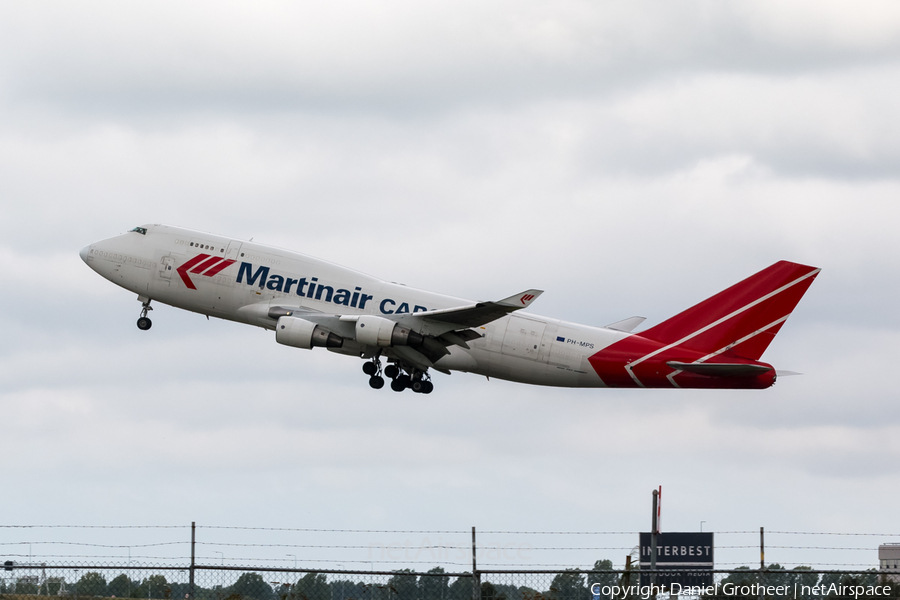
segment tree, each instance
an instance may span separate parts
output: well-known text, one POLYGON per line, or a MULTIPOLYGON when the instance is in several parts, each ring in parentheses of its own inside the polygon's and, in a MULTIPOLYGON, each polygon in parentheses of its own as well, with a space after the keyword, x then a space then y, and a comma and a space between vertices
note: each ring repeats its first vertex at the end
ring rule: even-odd
POLYGON ((501 584, 493 584, 498 598, 500 597, 504 597, 508 600, 524 600, 521 591, 515 585, 501 584))
POLYGON ((34 576, 21 576, 16 581, 14 594, 22 594, 35 595, 38 589, 37 582, 37 578, 34 576))
POLYGON ((436 567, 428 571, 429 576, 422 576, 420 579, 420 587, 422 594, 422 600, 449 600, 449 577, 442 575, 445 571, 440 567, 436 567))
POLYGON ((334 600, 361 599, 365 591, 365 584, 347 579, 341 580, 334 580, 329 583, 334 600))
POLYGON ((294 598, 302 600, 330 600, 330 589, 325 575, 312 572, 310 572, 296 582, 292 588, 290 595, 294 598))
POLYGON ((109 582, 107 589, 107 593, 111 596, 118 598, 126 598, 131 597, 131 593, 137 586, 137 582, 130 580, 126 574, 121 574, 109 582))
POLYGON ((161 598, 165 596, 165 593, 168 588, 167 581, 163 575, 158 574, 147 577, 139 586, 132 589, 132 598, 161 598))
MULTIPOLYGON (((587 587, 592 597, 597 597, 605 600, 609 598, 608 594, 604 596, 601 589, 606 586, 611 586, 617 584, 617 578, 615 573, 597 573, 593 572, 588 574, 587 579, 587 587), (598 595, 594 596, 593 591, 593 587, 596 583, 599 586, 598 595)), ((612 561, 608 560, 596 560, 593 566, 593 571, 611 571, 613 567, 612 561)))
POLYGON ((759 581, 768 586, 789 586, 793 584, 793 580, 784 567, 779 564, 775 563, 768 566, 761 576, 764 578, 759 581))
POLYGON ((80 596, 105 596, 107 593, 107 583, 105 579, 100 573, 94 572, 86 572, 78 581, 76 585, 77 594, 80 596))
POLYGON ((520 586, 518 589, 520 595, 523 600, 543 600, 544 598, 543 594, 532 588, 525 586, 520 586))
POLYGON ((259 573, 244 573, 238 579, 232 587, 232 592, 237 595, 243 598, 258 600, 272 600, 274 593, 272 588, 259 573))
POLYGON ((391 577, 387 583, 390 593, 389 600, 416 600, 418 596, 418 583, 417 578, 409 568, 395 571, 396 574, 391 577))
POLYGON ((274 591, 275 597, 280 600, 287 600, 291 593, 291 585, 286 583, 279 583, 281 584, 276 584, 277 586, 274 591))
POLYGON ((483 582, 481 585, 481 600, 507 600, 506 595, 498 591, 494 584, 487 582, 483 582))
MULTIPOLYGON (((458 577, 450 584, 448 589, 450 600, 467 600, 472 598, 473 594, 473 580, 471 576, 466 577, 458 577)), ((468 571, 464 574, 468 575, 468 571)))
MULTIPOLYGON (((169 582, 167 589, 170 594, 166 597, 175 600, 184 600, 190 591, 190 587, 189 583, 185 583, 169 582)), ((203 592, 203 588, 195 584, 194 592, 196 597, 199 597, 203 592)))
POLYGON ((548 595, 554 600, 589 600, 590 596, 588 591, 584 584, 584 579, 583 575, 574 570, 567 570, 556 575, 552 581, 548 595))
POLYGON ((700 597, 704 600, 725 599, 732 600, 745 597, 740 595, 726 596, 723 591, 723 587, 727 584, 731 584, 735 586, 748 586, 758 582, 758 571, 751 571, 749 567, 745 566, 741 566, 734 570, 737 571, 730 573, 720 581, 717 589, 719 594, 705 594, 700 597))
POLYGON ((793 568, 792 573, 794 581, 797 585, 798 599, 805 600, 811 600, 813 597, 811 593, 804 593, 804 586, 810 589, 817 584, 819 578, 819 574, 808 573, 812 568, 804 565, 793 568))

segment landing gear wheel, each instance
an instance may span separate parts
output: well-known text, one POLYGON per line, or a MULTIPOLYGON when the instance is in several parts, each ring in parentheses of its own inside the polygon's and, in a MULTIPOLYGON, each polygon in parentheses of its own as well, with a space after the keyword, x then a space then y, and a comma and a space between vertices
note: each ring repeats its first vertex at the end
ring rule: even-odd
POLYGON ((390 379, 394 379, 398 376, 400 372, 398 366, 391 364, 384 368, 384 375, 390 379))
POLYGON ((150 329, 152 325, 152 321, 147 316, 149 311, 153 310, 150 299, 140 295, 138 298, 142 303, 142 308, 139 319, 137 321, 137 325, 140 330, 145 331, 150 329))
POLYGON ((363 371, 366 375, 373 376, 377 373, 378 369, 377 365, 373 362, 364 362, 362 368, 363 371))
POLYGON ((400 374, 394 381, 398 383, 398 386, 400 386, 404 389, 409 388, 412 382, 410 375, 400 374))
POLYGON ((423 381, 423 386, 422 393, 426 394, 430 394, 433 391, 434 387, 433 383, 430 381, 423 381))
POLYGON ((397 392, 401 392, 406 389, 406 385, 400 381, 400 378, 396 378, 391 381, 390 387, 393 391, 397 392))
POLYGON ((413 392, 418 393, 423 393, 425 388, 425 383, 421 380, 417 380, 412 382, 410 386, 413 392))
MULTIPOLYGON (((374 389, 381 389, 384 385, 385 382, 382 376, 374 375, 369 378, 369 385, 374 389)), ((371 364, 370 362, 365 364, 371 364)))

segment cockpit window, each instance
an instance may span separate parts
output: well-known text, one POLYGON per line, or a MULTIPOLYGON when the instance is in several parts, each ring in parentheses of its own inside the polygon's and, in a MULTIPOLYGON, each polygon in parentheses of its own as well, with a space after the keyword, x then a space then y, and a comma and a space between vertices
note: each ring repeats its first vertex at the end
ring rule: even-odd
POLYGON ((139 233, 143 235, 146 235, 147 231, 147 229, 142 227, 136 227, 133 229, 129 231, 131 232, 135 232, 139 233))

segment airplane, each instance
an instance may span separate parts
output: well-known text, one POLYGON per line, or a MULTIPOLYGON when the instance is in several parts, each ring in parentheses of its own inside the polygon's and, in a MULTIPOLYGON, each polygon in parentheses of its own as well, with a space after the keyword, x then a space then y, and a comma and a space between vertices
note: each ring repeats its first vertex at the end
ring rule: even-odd
POLYGON ((524 312, 544 292, 533 288, 495 301, 471 301, 392 283, 310 256, 260 244, 167 225, 148 224, 84 247, 79 255, 90 268, 108 280, 136 294, 142 305, 137 327, 149 331, 152 301, 206 315, 274 330, 276 343, 309 350, 319 347, 363 360, 362 368, 372 389, 381 389, 389 378, 391 390, 432 393, 432 370, 447 374, 457 371, 528 384, 560 387, 765 389, 776 383, 775 367, 759 360, 821 269, 782 260, 661 323, 639 333, 633 331, 646 319, 634 316, 603 327, 586 326, 524 312))

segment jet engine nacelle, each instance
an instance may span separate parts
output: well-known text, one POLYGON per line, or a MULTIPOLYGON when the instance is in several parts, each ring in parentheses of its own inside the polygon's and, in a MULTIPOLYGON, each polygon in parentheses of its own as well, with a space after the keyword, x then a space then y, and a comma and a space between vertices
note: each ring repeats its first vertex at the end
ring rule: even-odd
POLYGON ((372 315, 363 315, 358 318, 356 324, 356 341, 362 344, 383 347, 390 346, 422 346, 424 339, 422 335, 385 318, 372 315))
POLYGON ((276 341, 281 344, 306 349, 311 349, 316 346, 331 348, 340 348, 343 344, 343 338, 322 328, 317 324, 300 318, 284 316, 277 319, 276 330, 276 341))

